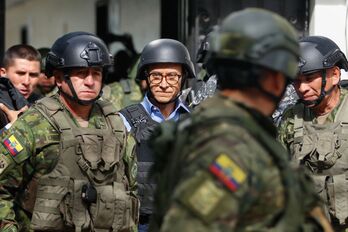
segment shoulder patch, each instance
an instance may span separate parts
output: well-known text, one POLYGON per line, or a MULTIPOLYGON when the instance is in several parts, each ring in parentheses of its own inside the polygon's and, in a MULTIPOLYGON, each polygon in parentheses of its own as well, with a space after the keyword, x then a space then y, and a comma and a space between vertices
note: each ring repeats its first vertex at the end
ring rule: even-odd
POLYGON ((237 191, 239 187, 245 180, 247 176, 245 172, 231 159, 226 155, 226 154, 222 153, 217 156, 217 158, 210 164, 209 169, 209 171, 221 181, 227 188, 233 192, 237 191))
POLYGON ((12 156, 16 156, 19 152, 23 150, 23 147, 19 142, 14 135, 11 135, 11 136, 4 140, 3 142, 4 146, 5 146, 12 156))

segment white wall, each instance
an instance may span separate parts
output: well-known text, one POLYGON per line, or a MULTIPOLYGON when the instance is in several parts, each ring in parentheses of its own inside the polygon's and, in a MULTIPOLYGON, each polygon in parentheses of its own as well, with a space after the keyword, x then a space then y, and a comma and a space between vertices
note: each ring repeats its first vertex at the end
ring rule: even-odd
MULTIPOLYGON (((160 37, 160 0, 111 0, 110 2, 111 8, 114 8, 114 13, 109 16, 114 19, 111 22, 111 30, 115 33, 128 33, 132 35, 134 44, 137 51, 140 52, 147 43, 151 41, 160 37), (116 17, 117 13, 119 13, 119 17, 116 17)), ((112 52, 113 52, 122 47, 119 43, 115 44, 111 48, 112 52)))
MULTIPOLYGON (((347 0, 312 0, 312 11, 310 16, 309 33, 311 35, 320 35, 325 36, 333 40, 347 56, 348 54, 347 46, 348 40, 347 20, 348 6, 347 0)), ((348 74, 347 73, 342 73, 342 78, 347 80, 348 74)))
MULTIPOLYGON (((6 16, 5 49, 13 45, 20 43, 20 31, 22 26, 27 26, 29 34, 28 43, 38 48, 43 46, 50 47, 57 38, 68 32, 75 31, 85 31, 95 33, 96 27, 96 11, 95 9, 97 0, 7 0, 6 16)), ((119 34, 128 33, 132 34, 134 43, 137 51, 141 51, 145 44, 154 39, 160 38, 160 0, 110 0, 110 5, 109 14, 111 19, 110 26, 112 31, 119 34)), ((117 50, 123 46, 118 43, 114 43, 110 50, 113 54, 117 50)))
POLYGON ((95 0, 27 0, 20 3, 9 6, 6 10, 6 18, 5 49, 15 44, 20 43, 20 30, 22 26, 27 25, 29 34, 28 43, 36 47, 46 46, 50 47, 55 40, 60 36, 68 32, 80 30, 95 33, 95 0))

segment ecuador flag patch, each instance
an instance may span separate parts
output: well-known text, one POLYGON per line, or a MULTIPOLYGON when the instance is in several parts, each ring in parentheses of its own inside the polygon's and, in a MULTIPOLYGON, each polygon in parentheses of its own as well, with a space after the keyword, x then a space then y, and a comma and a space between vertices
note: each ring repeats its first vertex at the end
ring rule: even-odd
POLYGON ((244 171, 231 159, 225 154, 220 154, 209 167, 210 172, 214 175, 230 190, 234 192, 238 190, 240 184, 244 182, 246 178, 246 175, 244 171))
POLYGON ((23 150, 23 147, 19 142, 14 135, 11 135, 9 138, 5 139, 3 143, 12 156, 16 156, 19 152, 23 150))

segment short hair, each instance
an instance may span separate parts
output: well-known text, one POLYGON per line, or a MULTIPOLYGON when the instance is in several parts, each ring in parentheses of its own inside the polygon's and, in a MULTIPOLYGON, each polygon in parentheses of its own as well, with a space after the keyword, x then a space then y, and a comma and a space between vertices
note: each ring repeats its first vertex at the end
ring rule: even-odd
POLYGON ((6 69, 13 64, 15 58, 16 59, 25 59, 31 61, 36 61, 41 62, 41 56, 37 49, 29 45, 22 44, 18 44, 11 47, 5 52, 4 57, 2 63, 3 67, 6 69))

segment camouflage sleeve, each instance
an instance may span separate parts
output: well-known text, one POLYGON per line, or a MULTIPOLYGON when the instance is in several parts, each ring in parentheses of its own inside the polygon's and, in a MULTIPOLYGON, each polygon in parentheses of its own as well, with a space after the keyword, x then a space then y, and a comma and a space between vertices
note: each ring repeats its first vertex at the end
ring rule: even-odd
POLYGON ((293 107, 290 107, 285 111, 281 120, 278 127, 278 139, 281 144, 288 150, 290 150, 290 147, 293 140, 294 130, 294 116, 293 107))
POLYGON ((137 163, 135 149, 135 145, 136 143, 134 137, 129 133, 127 133, 126 151, 125 152, 124 161, 126 165, 126 174, 128 177, 129 178, 130 190, 136 193, 137 185, 136 177, 137 175, 137 163))
POLYGON ((14 202, 15 195, 23 179, 24 162, 32 155, 35 141, 30 127, 23 119, 18 119, 9 129, 4 131, 0 136, 0 209, 0 213, 1 229, 3 229, 10 224, 16 225, 18 228, 19 224, 15 219, 14 202))

